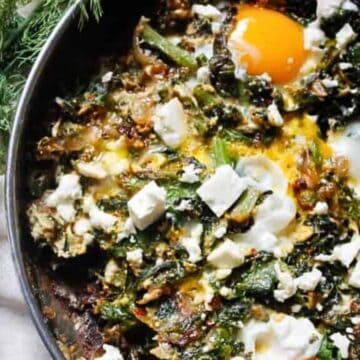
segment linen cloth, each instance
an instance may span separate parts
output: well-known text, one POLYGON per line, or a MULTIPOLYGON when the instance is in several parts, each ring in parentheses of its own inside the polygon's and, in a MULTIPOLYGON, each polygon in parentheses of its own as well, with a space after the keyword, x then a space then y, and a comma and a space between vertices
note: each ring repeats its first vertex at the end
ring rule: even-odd
POLYGON ((4 180, 2 175, 0 178, 0 360, 50 360, 51 358, 40 338, 30 318, 29 312, 22 295, 18 281, 16 277, 14 267, 12 261, 10 247, 7 236, 5 215, 4 202, 4 180))

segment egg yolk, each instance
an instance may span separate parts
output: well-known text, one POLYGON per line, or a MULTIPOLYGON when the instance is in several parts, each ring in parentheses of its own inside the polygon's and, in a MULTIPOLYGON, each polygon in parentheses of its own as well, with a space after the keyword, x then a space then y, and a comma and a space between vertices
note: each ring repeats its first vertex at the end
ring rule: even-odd
POLYGON ((279 12, 273 10, 252 6, 243 6, 239 8, 236 20, 236 25, 229 38, 229 47, 234 55, 236 63, 244 67, 250 75, 260 75, 266 73, 271 77, 274 83, 285 83, 289 82, 295 78, 306 59, 307 53, 304 47, 304 35, 303 28, 300 24, 279 12))

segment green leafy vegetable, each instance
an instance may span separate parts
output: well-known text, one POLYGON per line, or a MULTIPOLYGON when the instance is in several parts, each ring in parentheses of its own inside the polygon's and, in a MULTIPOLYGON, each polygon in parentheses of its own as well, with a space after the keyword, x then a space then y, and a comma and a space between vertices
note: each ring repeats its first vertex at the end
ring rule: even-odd
POLYGON ((250 188, 244 192, 240 198, 237 205, 235 207, 230 214, 230 219, 237 222, 242 222, 248 219, 251 215, 257 203, 257 202, 261 195, 261 191, 257 189, 253 188, 250 188))
POLYGON ((317 355, 317 359, 322 360, 341 360, 342 358, 338 350, 328 337, 326 335, 323 340, 321 346, 317 355))
POLYGON ((148 24, 143 25, 142 37, 143 41, 151 47, 156 49, 160 51, 180 66, 186 67, 193 71, 197 69, 198 65, 196 59, 188 52, 173 44, 161 35, 156 31, 148 24))
POLYGON ((223 165, 232 165, 232 160, 228 152, 227 146, 225 141, 219 138, 216 138, 214 142, 213 151, 215 162, 217 167, 223 165))

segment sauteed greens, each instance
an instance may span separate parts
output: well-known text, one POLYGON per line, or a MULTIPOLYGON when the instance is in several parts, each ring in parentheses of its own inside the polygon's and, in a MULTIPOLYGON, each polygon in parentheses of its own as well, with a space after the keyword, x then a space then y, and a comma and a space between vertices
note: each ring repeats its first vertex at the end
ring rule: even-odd
POLYGON ((56 117, 47 136, 38 140, 34 151, 39 167, 30 177, 31 200, 27 213, 33 239, 42 251, 49 251, 48 270, 54 277, 60 268, 77 263, 88 284, 84 294, 71 303, 78 313, 89 317, 103 340, 92 352, 95 359, 225 359, 287 359, 360 359, 360 207, 360 121, 359 85, 360 81, 359 2, 354 0, 213 1, 163 0, 154 18, 141 18, 134 32, 132 49, 123 57, 112 62, 80 96, 56 99, 56 117))

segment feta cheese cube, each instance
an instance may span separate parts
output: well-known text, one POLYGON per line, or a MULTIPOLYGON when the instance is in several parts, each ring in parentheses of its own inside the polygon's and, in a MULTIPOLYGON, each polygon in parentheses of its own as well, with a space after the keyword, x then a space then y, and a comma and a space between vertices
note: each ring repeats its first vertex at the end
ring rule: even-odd
POLYGON ((339 31, 336 35, 337 47, 340 49, 345 49, 349 43, 353 41, 357 36, 353 29, 349 23, 346 23, 339 31))
POLYGON ((164 142, 167 146, 174 148, 180 146, 186 135, 187 130, 186 125, 185 118, 185 114, 181 103, 178 98, 174 98, 167 103, 162 105, 158 105, 155 111, 153 118, 154 126, 154 130, 164 142))
POLYGON ((165 211, 166 199, 166 191, 162 188, 157 185, 155 181, 152 181, 145 186, 137 193, 132 197, 128 203, 128 209, 131 217, 135 225, 138 229, 143 230, 155 222, 163 215, 165 211))
POLYGON ((286 271, 282 271, 279 264, 277 262, 275 265, 275 269, 276 275, 279 281, 279 282, 278 286, 276 290, 274 290, 274 297, 277 301, 282 303, 293 296, 296 293, 297 289, 296 281, 295 280, 290 273, 286 271))
POLYGON ((360 289, 360 262, 359 260, 351 272, 349 279, 349 285, 350 285, 356 288, 360 289))
POLYGON ((222 166, 217 168, 215 174, 204 183, 197 191, 197 193, 200 197, 218 217, 221 217, 235 202, 245 190, 247 187, 247 182, 238 176, 231 166, 227 165, 222 166))
POLYGON ((329 208, 327 203, 325 202, 317 202, 314 208, 314 213, 317 215, 324 215, 328 213, 329 208))
POLYGON ((217 247, 208 255, 207 259, 209 263, 218 268, 223 269, 233 269, 243 264, 244 260, 244 256, 240 248, 236 243, 229 239, 227 239, 217 247))
POLYGON ((200 247, 202 232, 203 234, 203 224, 191 221, 184 225, 185 236, 180 241, 184 247, 188 254, 188 261, 194 263, 199 262, 202 258, 201 247, 200 247))

